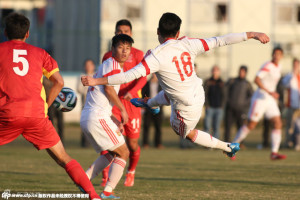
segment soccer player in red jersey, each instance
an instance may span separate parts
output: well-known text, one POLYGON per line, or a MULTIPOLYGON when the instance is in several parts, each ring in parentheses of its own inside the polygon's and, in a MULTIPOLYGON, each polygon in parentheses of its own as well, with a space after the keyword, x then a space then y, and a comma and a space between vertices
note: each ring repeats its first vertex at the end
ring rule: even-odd
MULTIPOLYGON (((129 118, 128 123, 124 125, 124 131, 123 135, 126 136, 126 142, 130 151, 129 164, 124 185, 130 187, 134 185, 134 179, 135 171, 140 155, 140 147, 138 144, 138 140, 140 135, 141 117, 141 109, 134 106, 130 103, 130 99, 140 97, 141 93, 141 89, 143 88, 147 81, 146 77, 141 77, 140 79, 134 80, 128 83, 121 84, 119 93, 118 95, 128 114, 129 118)), ((142 51, 132 47, 130 55, 128 59, 124 64, 123 71, 125 72, 129 70, 142 61, 143 57, 143 53, 142 51)), ((132 37, 132 27, 131 22, 125 19, 121 19, 116 24, 115 31, 115 35, 120 34, 126 34, 132 37)), ((120 110, 115 106, 113 108, 113 113, 120 122, 122 119, 120 110)), ((103 172, 102 187, 106 183, 108 175, 108 167, 103 172)), ((112 56, 112 51, 108 51, 104 56, 102 60, 104 61, 112 56)))
POLYGON ((72 180, 87 193, 92 200, 99 200, 101 199, 95 191, 93 186, 82 168, 78 162, 70 157, 65 151, 64 147, 55 129, 47 116, 47 110, 61 90, 64 84, 63 78, 60 75, 58 66, 55 60, 44 50, 26 43, 25 41, 29 36, 29 30, 30 22, 25 16, 17 13, 12 13, 5 19, 5 34, 9 41, 0 43, 0 137, 0 145, 6 144, 14 140, 21 134, 26 140, 30 142, 39 150, 46 149, 48 153, 60 166, 64 168, 72 180), (42 84, 43 74, 54 83, 51 89, 47 101, 45 91, 42 84))

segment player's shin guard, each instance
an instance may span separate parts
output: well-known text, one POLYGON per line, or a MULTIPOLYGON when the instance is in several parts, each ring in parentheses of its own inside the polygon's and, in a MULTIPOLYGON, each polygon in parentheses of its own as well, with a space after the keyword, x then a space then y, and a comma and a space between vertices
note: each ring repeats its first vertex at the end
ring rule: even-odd
POLYGON ((105 192, 111 193, 116 186, 120 180, 123 174, 125 166, 126 166, 126 162, 124 159, 117 157, 113 160, 113 161, 110 168, 109 173, 109 177, 106 185, 104 189, 104 193, 105 192))
POLYGON ((198 130, 196 130, 195 134, 192 140, 190 140, 194 143, 204 146, 204 147, 215 148, 223 150, 227 152, 231 152, 231 150, 228 145, 229 143, 224 142, 219 140, 211 135, 205 132, 198 130))
POLYGON ((102 155, 97 158, 94 162, 88 169, 86 172, 86 173, 90 180, 94 179, 100 172, 108 166, 110 165, 113 159, 113 156, 109 153, 104 154, 106 155, 102 155))
POLYGON ((163 90, 161 90, 156 96, 150 99, 149 99, 147 103, 149 107, 155 107, 163 105, 170 105, 170 102, 168 98, 165 94, 163 90))
POLYGON ((130 150, 129 161, 128 172, 135 172, 136 167, 138 163, 140 156, 140 145, 137 150, 135 152, 131 151, 130 150))
POLYGON ((278 153, 280 146, 281 141, 281 137, 282 133, 281 134, 281 129, 273 129, 271 133, 271 137, 272 147, 271 149, 272 153, 278 153))
POLYGON ((80 164, 75 160, 73 159, 65 165, 65 169, 68 174, 75 184, 79 186, 88 194, 89 194, 90 199, 97 198, 101 199, 100 198, 96 192, 92 184, 88 178, 80 164))
POLYGON ((234 140, 232 141, 235 143, 239 143, 241 142, 246 138, 250 131, 246 125, 243 125, 238 131, 238 132, 234 140))

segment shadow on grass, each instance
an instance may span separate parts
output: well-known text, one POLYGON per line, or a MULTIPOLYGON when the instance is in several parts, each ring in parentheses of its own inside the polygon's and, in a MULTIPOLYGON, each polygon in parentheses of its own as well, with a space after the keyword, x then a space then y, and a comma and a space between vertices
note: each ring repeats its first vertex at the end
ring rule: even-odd
POLYGON ((249 184, 256 185, 271 186, 275 186, 273 185, 280 186, 286 186, 284 187, 294 186, 298 187, 299 185, 300 184, 289 183, 273 182, 259 181, 241 180, 234 180, 216 179, 196 179, 178 178, 170 178, 164 177, 166 178, 156 177, 150 177, 152 178, 144 177, 136 177, 135 179, 145 180, 150 181, 182 181, 201 182, 210 183, 215 182, 219 184, 220 182, 229 183, 234 183, 249 184))

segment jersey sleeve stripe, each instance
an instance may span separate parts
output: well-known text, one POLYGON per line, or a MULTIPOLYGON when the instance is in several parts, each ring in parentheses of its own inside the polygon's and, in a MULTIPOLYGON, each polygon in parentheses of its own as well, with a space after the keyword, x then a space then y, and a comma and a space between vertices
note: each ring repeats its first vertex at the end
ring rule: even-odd
POLYGON ((54 69, 50 72, 48 72, 44 67, 43 70, 43 74, 49 79, 54 73, 59 71, 59 68, 56 68, 54 69))
POLYGON ((119 73, 122 71, 120 69, 116 69, 102 76, 104 77, 111 76, 119 73))
POLYGON ((209 49, 209 48, 205 40, 201 39, 198 39, 201 41, 205 51, 208 51, 209 49))
POLYGON ((141 62, 145 68, 146 71, 146 75, 149 75, 150 73, 150 68, 149 68, 147 63, 146 62, 144 58, 141 62))

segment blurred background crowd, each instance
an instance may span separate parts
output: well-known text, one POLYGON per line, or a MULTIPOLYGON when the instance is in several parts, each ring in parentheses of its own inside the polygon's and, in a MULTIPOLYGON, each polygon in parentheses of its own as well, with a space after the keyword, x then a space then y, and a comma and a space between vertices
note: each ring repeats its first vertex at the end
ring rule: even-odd
MULTIPOLYGON (((127 19, 131 21, 133 28, 134 47, 145 51, 154 48, 158 45, 156 32, 158 19, 165 12, 173 12, 179 15, 183 20, 181 36, 186 35, 190 37, 205 38, 218 35, 223 35, 230 32, 259 31, 267 33, 272 41, 267 45, 261 45, 257 51, 258 42, 253 41, 228 47, 221 48, 198 56, 196 60, 198 76, 203 79, 206 93, 205 113, 203 111, 203 126, 205 130, 210 132, 216 137, 229 142, 234 138, 235 130, 231 126, 239 127, 245 122, 250 103, 251 96, 256 87, 253 82, 256 73, 264 62, 271 60, 271 52, 274 47, 279 46, 284 50, 284 56, 281 62, 282 66, 282 79, 277 88, 280 95, 279 103, 285 124, 285 146, 300 149, 299 142, 300 122, 298 118, 300 102, 300 77, 299 73, 300 43, 300 0, 174 0, 84 0, 0 0, 0 42, 5 42, 3 20, 8 14, 15 11, 25 14, 31 21, 29 43, 47 50, 57 61, 65 81, 65 85, 77 91, 78 97, 78 105, 71 113, 61 113, 51 107, 49 109, 49 116, 57 127, 63 141, 64 122, 79 122, 81 109, 85 98, 86 88, 82 87, 79 81, 80 74, 93 74, 105 53, 110 49, 110 40, 114 36, 115 22, 121 19, 127 19)), ((155 128, 156 135, 154 143, 156 147, 162 148, 161 133, 162 119, 170 114, 169 108, 164 107, 163 114, 154 117, 144 111, 142 135, 143 135, 142 143, 145 148, 149 148, 149 130, 152 122, 155 128)), ((263 124, 262 144, 257 148, 267 147, 268 145, 270 123, 266 119, 263 124)), ((156 84, 158 92, 160 90, 155 77, 148 77, 148 82, 143 91, 143 95, 153 96, 151 88, 156 84)), ((187 141, 180 141, 182 147, 192 146, 187 141)), ((86 141, 82 137, 81 146, 86 147, 86 141)))

